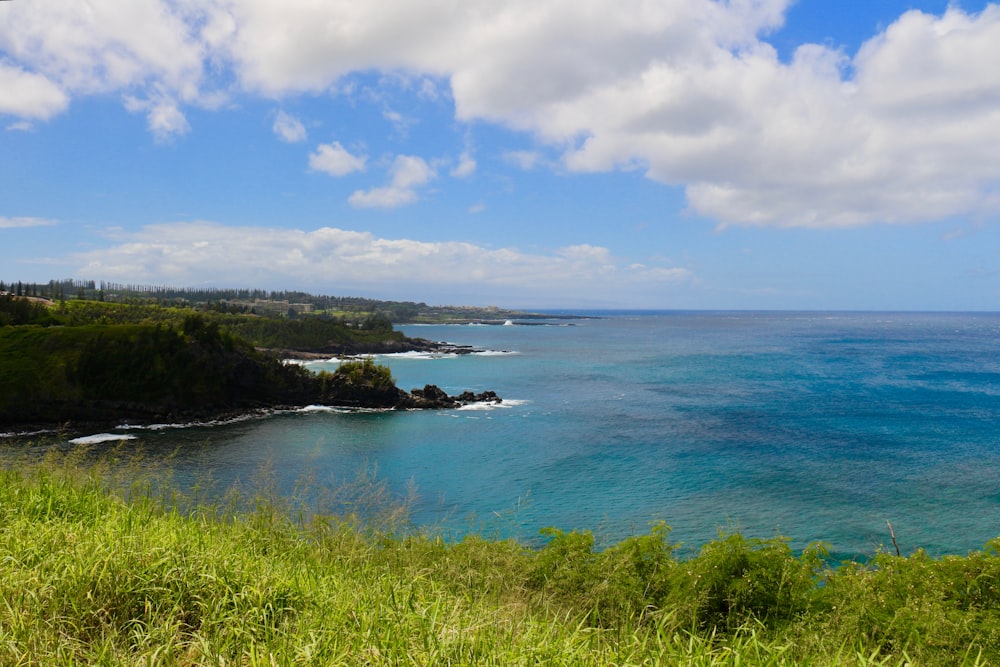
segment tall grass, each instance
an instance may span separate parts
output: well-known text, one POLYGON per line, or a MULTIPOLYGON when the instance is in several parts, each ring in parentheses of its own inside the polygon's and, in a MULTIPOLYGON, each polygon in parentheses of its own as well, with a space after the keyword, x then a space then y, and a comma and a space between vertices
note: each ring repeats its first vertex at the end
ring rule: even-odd
POLYGON ((796 555, 782 539, 756 540, 725 533, 690 558, 679 558, 664 524, 604 550, 595 550, 591 533, 549 530, 547 546, 533 550, 513 541, 472 536, 456 541, 406 527, 404 510, 369 476, 334 495, 340 515, 299 512, 294 500, 263 493, 215 502, 183 494, 170 482, 169 471, 139 460, 95 459, 77 450, 32 461, 24 458, 0 470, 0 665, 852 665, 986 665, 1000 660, 1000 541, 968 556, 931 559, 920 551, 905 558, 880 553, 869 563, 828 567, 819 547, 796 555))

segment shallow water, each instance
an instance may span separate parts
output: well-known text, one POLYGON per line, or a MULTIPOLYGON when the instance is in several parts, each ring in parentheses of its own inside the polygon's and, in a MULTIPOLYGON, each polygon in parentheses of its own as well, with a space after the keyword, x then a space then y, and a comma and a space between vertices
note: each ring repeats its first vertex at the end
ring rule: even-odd
POLYGON ((210 474, 221 484, 252 479, 269 466, 280 489, 289 492, 305 478, 336 486, 371 468, 397 493, 417 490, 412 516, 415 522, 534 539, 542 526, 592 529, 605 544, 646 529, 650 521, 663 519, 673 527, 672 538, 694 548, 727 527, 760 537, 788 535, 796 548, 821 539, 844 557, 869 554, 890 542, 886 520, 891 521, 903 551, 923 547, 932 553, 965 553, 1000 535, 1000 314, 941 314, 672 312, 668 313, 603 313, 605 318, 531 326, 404 326, 406 334, 476 346, 491 353, 434 358, 412 355, 381 357, 404 389, 435 383, 450 393, 493 389, 507 400, 503 407, 434 412, 350 412, 310 410, 204 428, 114 431, 133 436, 149 455, 173 452, 177 479, 190 482, 210 474))

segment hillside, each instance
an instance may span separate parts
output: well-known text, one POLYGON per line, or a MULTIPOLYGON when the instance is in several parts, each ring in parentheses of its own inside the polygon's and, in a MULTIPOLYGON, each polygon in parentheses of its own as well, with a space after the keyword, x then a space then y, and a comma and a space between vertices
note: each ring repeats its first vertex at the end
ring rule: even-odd
POLYGON ((345 364, 334 373, 314 374, 298 366, 286 364, 260 347, 277 347, 337 352, 405 345, 407 339, 383 324, 353 329, 335 321, 283 320, 246 315, 202 314, 189 309, 76 301, 52 306, 15 297, 0 297, 0 313, 7 323, 0 327, 0 427, 90 422, 141 421, 205 418, 257 409, 314 404, 355 407, 392 408, 454 407, 459 401, 429 388, 411 394, 396 387, 388 370, 368 360, 345 364))

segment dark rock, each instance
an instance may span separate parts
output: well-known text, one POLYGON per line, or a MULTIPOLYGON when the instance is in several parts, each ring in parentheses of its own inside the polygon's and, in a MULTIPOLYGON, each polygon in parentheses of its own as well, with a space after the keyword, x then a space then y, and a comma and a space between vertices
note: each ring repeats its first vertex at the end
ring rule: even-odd
POLYGON ((450 396, 444 391, 435 385, 425 385, 423 389, 415 388, 409 394, 409 398, 402 403, 399 407, 411 409, 439 409, 454 408, 473 403, 484 402, 499 403, 503 401, 493 390, 477 394, 470 391, 466 391, 456 396, 450 396))

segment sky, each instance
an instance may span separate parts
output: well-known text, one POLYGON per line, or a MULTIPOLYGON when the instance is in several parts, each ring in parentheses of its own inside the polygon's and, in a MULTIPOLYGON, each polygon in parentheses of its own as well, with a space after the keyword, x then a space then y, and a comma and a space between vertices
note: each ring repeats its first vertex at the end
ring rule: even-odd
POLYGON ((0 1, 0 280, 45 281, 64 278, 184 287, 248 287, 456 305, 544 308, 903 310, 1000 310, 1000 6, 988 2, 813 0, 39 0, 0 1))

